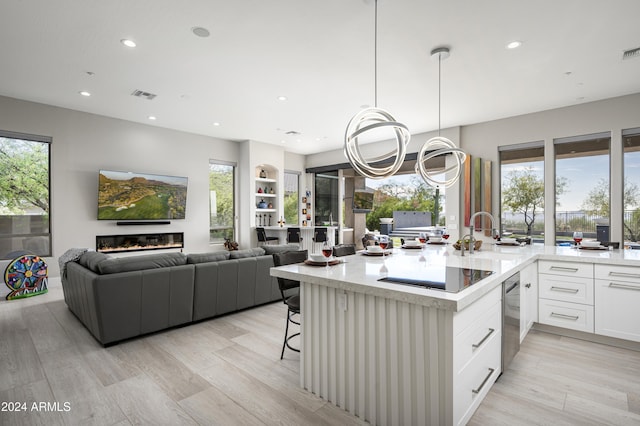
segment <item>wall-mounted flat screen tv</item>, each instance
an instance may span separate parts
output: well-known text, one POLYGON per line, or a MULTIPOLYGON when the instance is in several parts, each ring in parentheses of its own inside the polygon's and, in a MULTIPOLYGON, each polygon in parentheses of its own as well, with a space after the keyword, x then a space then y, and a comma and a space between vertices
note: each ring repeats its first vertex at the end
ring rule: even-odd
POLYGON ((374 194, 373 190, 367 189, 354 189, 353 208, 354 213, 367 213, 373 210, 374 198, 374 194))
POLYGON ((182 177, 128 172, 101 170, 99 174, 98 205, 98 220, 153 220, 184 219, 185 217, 188 177, 182 177))

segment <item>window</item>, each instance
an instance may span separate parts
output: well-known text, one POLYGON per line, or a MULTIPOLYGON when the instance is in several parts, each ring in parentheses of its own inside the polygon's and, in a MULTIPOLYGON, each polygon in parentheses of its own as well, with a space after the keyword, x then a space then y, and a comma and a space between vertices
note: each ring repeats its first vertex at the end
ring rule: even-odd
POLYGON ((534 241, 543 242, 544 224, 544 146, 540 141, 534 143, 500 147, 499 157, 500 165, 500 203, 501 207, 500 228, 501 235, 519 237, 530 236, 534 241))
POLYGON ((51 138, 5 132, 0 132, 0 258, 7 259, 8 254, 22 249, 40 256, 51 256, 50 207, 50 152, 51 138))
POLYGON ((623 131, 622 137, 624 149, 624 171, 623 214, 624 236, 625 241, 637 242, 640 237, 640 128, 623 131))
POLYGON ((555 191, 556 195, 556 210, 555 219, 556 241, 561 242, 571 240, 574 231, 582 231, 584 239, 597 238, 609 242, 610 194, 610 153, 610 135, 606 134, 599 134, 554 140, 556 169, 555 191))
POLYGON ((334 224, 338 221, 339 215, 339 209, 341 205, 341 200, 339 200, 339 180, 337 171, 321 173, 315 174, 315 224, 320 226, 326 223, 334 224))
POLYGON ((209 167, 210 209, 210 243, 223 243, 226 238, 234 242, 236 233, 235 228, 235 163, 229 163, 211 160, 209 167))
POLYGON ((300 174, 296 172, 289 172, 285 171, 284 176, 284 219, 287 224, 295 225, 300 223, 298 213, 300 211, 299 206, 299 180, 300 174))

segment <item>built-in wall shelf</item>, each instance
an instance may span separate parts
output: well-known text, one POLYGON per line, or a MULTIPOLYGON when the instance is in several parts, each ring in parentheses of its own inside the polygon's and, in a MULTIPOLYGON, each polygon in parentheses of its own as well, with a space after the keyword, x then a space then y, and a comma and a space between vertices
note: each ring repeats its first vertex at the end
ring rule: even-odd
POLYGON ((139 234, 117 235, 110 235, 96 236, 96 251, 106 253, 130 252, 137 251, 167 249, 182 249, 184 246, 184 232, 176 232, 174 233, 159 233, 139 234))

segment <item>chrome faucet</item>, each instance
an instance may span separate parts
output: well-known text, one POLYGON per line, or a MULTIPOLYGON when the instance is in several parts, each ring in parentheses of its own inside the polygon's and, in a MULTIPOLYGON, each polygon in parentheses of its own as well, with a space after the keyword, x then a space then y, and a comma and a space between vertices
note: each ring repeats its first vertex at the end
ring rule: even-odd
POLYGON ((461 241, 460 248, 461 252, 461 256, 464 256, 465 249, 465 245, 464 242, 466 237, 468 236, 469 238, 469 246, 470 254, 474 253, 473 252, 473 248, 475 243, 475 239, 472 234, 467 234, 463 236, 462 236, 460 240, 461 241))
MULTIPOLYGON (((491 222, 492 230, 491 229, 492 237, 499 236, 499 235, 495 226, 495 220, 493 216, 489 213, 484 211, 480 211, 473 214, 470 218, 469 223, 470 223, 469 228, 469 233, 473 241, 473 237, 475 229, 474 225, 475 223, 475 219, 477 216, 484 215, 490 218, 491 222)), ((470 241, 469 249, 469 253, 473 255, 474 249, 474 244, 470 241)))

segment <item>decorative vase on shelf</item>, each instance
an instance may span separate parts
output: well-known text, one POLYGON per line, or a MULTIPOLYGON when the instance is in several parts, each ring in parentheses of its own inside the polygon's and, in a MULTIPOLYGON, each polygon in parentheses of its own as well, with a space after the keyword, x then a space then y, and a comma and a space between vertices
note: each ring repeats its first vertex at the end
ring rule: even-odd
POLYGON ((257 192, 259 193, 263 193, 263 192, 262 188, 259 187, 257 192))
POLYGON ((272 209, 273 208, 273 204, 272 203, 268 203, 268 204, 267 208, 272 209))
POLYGON ((282 215, 280 219, 278 222, 281 228, 282 227, 284 226, 286 222, 284 218, 283 217, 282 215))
POLYGON ((259 203, 257 205, 258 208, 262 209, 267 208, 267 203, 263 200, 265 199, 261 199, 259 203))
POLYGON ((264 169, 262 169, 259 174, 259 177, 262 178, 267 178, 267 175, 264 169))
POLYGON ((270 194, 274 194, 275 193, 273 188, 270 188, 269 193, 270 194))

